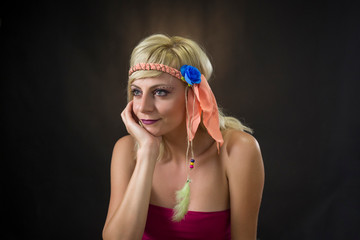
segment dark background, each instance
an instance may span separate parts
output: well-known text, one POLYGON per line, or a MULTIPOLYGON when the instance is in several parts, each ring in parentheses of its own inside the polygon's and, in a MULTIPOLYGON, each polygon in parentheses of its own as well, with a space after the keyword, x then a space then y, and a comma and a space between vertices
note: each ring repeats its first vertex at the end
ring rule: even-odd
POLYGON ((255 0, 233 1, 140 1, 91 0, 87 1, 28 1, 23 3, 14 1, 1 4, 1 133, 3 141, 1 145, 1 215, 6 224, 2 226, 1 239, 100 239, 109 200, 109 172, 112 149, 115 141, 126 133, 119 114, 126 105, 126 86, 129 56, 133 47, 143 38, 156 32, 189 37, 203 45, 211 57, 215 70, 211 85, 219 103, 227 113, 239 118, 255 130, 254 135, 261 145, 266 173, 266 182, 259 218, 258 239, 360 239, 358 225, 360 221, 359 202, 359 91, 360 70, 359 65, 360 44, 359 10, 357 1, 259 1, 255 0))

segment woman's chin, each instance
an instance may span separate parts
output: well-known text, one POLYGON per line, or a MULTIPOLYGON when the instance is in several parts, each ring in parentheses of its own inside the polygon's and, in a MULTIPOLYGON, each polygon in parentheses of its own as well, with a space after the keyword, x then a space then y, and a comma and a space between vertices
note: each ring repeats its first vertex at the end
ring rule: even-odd
POLYGON ((158 131, 154 131, 154 130, 150 128, 146 128, 145 126, 145 128, 147 131, 148 132, 152 135, 156 137, 159 137, 163 135, 158 131))
POLYGON ((162 135, 158 133, 153 133, 155 134, 151 133, 154 137, 158 137, 162 136, 162 135))

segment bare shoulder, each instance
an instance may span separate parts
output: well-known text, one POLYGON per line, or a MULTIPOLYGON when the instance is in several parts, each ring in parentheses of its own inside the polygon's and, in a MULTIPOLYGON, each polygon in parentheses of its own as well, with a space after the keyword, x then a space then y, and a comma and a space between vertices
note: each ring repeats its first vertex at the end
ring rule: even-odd
POLYGON ((243 131, 237 130, 230 130, 225 134, 224 139, 224 148, 226 155, 230 158, 234 156, 235 155, 239 156, 238 154, 240 153, 248 155, 249 154, 256 154, 260 153, 260 148, 259 144, 255 138, 251 135, 250 134, 243 131))
POLYGON ((132 136, 128 135, 125 136, 120 138, 116 141, 114 148, 114 153, 125 154, 133 154, 134 152, 135 141, 134 140, 132 136))
POLYGON ((135 151, 134 147, 135 143, 135 142, 132 136, 128 135, 122 137, 116 141, 116 142, 113 149, 112 162, 112 167, 121 165, 124 166, 124 164, 130 167, 134 167, 135 165, 134 157, 135 151))
POLYGON ((243 171, 257 172, 263 175, 263 162, 260 147, 258 141, 250 134, 243 131, 237 130, 229 130, 224 137, 223 153, 225 166, 227 174, 236 174, 243 171))

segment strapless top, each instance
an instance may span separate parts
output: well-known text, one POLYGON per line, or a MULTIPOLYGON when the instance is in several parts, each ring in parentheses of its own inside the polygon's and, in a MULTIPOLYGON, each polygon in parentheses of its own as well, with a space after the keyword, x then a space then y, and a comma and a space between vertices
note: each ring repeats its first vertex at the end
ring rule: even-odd
POLYGON ((152 205, 150 203, 145 229, 142 240, 184 240, 188 239, 205 240, 227 240, 231 239, 230 226, 230 209, 222 211, 210 212, 188 211, 183 220, 179 222, 174 222, 171 220, 173 213, 173 209, 152 205))

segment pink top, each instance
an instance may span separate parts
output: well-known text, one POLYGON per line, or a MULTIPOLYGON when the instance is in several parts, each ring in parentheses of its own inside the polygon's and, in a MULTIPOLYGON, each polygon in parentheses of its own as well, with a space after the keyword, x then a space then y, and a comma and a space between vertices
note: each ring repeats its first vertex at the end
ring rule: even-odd
POLYGON ((150 204, 149 207, 147 220, 142 240, 183 240, 188 239, 205 240, 227 240, 231 239, 230 226, 230 209, 222 211, 212 212, 207 212, 189 211, 181 222, 174 222, 171 220, 173 213, 173 209, 156 206, 150 204))

